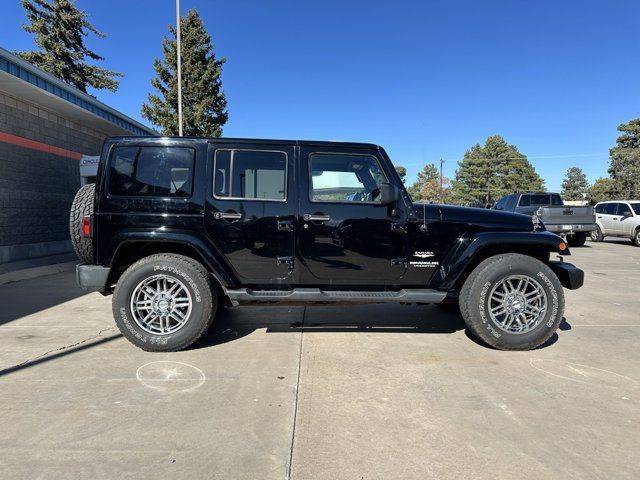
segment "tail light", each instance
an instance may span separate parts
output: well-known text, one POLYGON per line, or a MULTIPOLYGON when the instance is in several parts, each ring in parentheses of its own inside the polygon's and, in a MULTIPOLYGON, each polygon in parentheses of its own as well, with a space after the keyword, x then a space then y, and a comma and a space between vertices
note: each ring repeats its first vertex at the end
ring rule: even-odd
POLYGON ((84 216, 82 219, 82 236, 85 238, 90 238, 91 236, 91 220, 90 216, 84 216))

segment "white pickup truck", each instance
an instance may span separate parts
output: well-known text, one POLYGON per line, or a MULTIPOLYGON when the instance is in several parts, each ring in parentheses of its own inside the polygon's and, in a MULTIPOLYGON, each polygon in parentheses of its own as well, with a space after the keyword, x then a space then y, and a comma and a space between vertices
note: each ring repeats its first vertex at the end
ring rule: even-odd
POLYGON ((573 206, 565 205, 560 195, 556 193, 542 192, 524 192, 507 195, 498 200, 493 208, 501 210, 537 216, 544 224, 547 230, 566 237, 570 246, 577 247, 583 246, 588 235, 597 228, 593 206, 573 206))

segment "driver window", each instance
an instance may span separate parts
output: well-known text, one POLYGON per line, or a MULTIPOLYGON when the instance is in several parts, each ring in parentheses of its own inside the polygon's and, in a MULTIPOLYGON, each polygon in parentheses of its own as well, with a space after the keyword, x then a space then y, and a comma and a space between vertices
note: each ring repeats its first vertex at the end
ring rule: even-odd
POLYGON ((388 181, 376 158, 368 155, 315 154, 314 154, 310 158, 311 177, 310 182, 310 201, 315 202, 343 202, 376 203, 380 202, 380 193, 379 188, 381 184, 388 181))

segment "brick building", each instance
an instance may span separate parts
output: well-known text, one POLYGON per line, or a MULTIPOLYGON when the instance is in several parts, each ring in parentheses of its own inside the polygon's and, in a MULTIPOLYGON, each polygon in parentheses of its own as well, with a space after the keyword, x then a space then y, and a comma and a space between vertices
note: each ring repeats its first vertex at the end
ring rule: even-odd
POLYGON ((71 202, 80 185, 79 161, 83 155, 99 155, 103 139, 110 135, 154 135, 154 131, 0 48, 0 264, 13 261, 72 251, 68 230, 68 215, 71 202))

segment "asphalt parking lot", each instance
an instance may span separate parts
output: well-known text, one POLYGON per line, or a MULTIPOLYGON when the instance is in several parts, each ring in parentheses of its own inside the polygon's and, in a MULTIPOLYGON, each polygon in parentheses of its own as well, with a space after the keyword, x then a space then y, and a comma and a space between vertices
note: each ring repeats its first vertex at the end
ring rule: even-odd
POLYGON ((640 293, 640 249, 621 239, 574 249, 571 261, 586 271, 585 287, 567 294, 567 307, 560 331, 544 348, 529 352, 499 352, 480 346, 466 335, 460 315, 432 306, 397 306, 242 308, 223 311, 207 336, 189 351, 169 354, 146 353, 133 347, 119 335, 111 316, 110 298, 78 291, 71 271, 0 286, 0 426, 0 468, 2 478, 63 478, 378 479, 534 478, 539 479, 640 479, 640 293))

